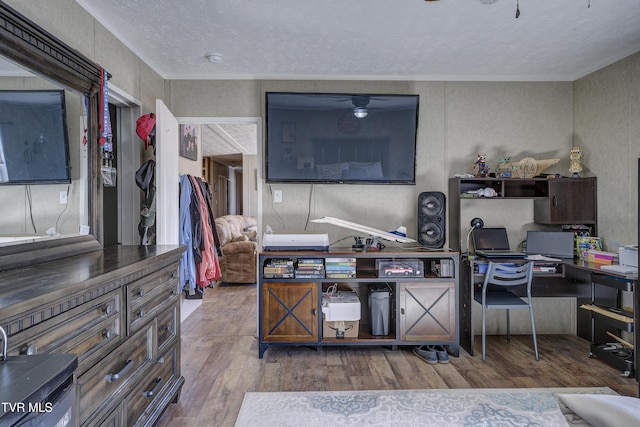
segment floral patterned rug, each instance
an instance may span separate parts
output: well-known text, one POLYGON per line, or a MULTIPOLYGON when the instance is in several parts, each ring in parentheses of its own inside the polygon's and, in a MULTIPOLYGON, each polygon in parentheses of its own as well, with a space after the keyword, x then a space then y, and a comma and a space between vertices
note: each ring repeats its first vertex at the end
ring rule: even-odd
POLYGON ((236 423, 236 427, 265 426, 327 427, 344 426, 436 426, 440 427, 451 426, 539 426, 544 427, 567 426, 567 407, 561 408, 555 393, 617 394, 608 387, 591 388, 484 389, 379 390, 373 391, 297 392, 246 392, 236 423))

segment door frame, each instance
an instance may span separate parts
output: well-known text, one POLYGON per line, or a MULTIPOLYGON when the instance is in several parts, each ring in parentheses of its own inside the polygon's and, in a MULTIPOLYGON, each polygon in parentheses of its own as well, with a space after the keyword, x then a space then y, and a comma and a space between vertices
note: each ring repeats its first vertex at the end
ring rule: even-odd
POLYGON ((142 157, 142 142, 136 134, 136 120, 140 115, 142 103, 138 100, 113 84, 109 83, 109 103, 117 107, 119 111, 117 150, 117 173, 116 182, 118 194, 118 243, 122 245, 136 245, 140 243, 140 238, 138 230, 138 223, 140 219, 141 199, 141 193, 135 182, 135 174, 140 166, 142 157))

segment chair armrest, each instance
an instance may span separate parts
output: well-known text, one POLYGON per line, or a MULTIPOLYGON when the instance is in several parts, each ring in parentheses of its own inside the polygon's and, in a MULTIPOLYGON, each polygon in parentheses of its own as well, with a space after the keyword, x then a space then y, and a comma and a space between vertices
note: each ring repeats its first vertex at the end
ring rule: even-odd
POLYGON ((253 253, 257 252, 257 243, 252 241, 240 241, 238 242, 232 242, 228 243, 222 247, 222 251, 225 256, 241 253, 253 253))

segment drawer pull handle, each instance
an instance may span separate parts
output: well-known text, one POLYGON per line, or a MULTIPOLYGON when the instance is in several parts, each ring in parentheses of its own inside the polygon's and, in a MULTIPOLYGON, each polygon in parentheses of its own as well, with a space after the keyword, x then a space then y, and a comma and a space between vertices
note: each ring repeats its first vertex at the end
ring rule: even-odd
POLYGON ((108 340, 113 338, 113 337, 117 336, 117 334, 114 330, 108 329, 103 332, 103 337, 108 340))
POLYGON ((144 297, 145 293, 144 289, 140 289, 137 291, 137 295, 140 297, 144 297))
POLYGON ((558 207, 558 199, 557 195, 554 195, 552 199, 553 207, 556 208, 558 207))
POLYGON ((144 309, 140 309, 138 312, 138 316, 139 318, 143 318, 146 314, 145 310, 144 309))
POLYGON ((165 361, 164 357, 159 357, 161 358, 158 358, 156 362, 161 364, 165 362, 165 361))
POLYGON ((401 308, 401 315, 404 315, 405 313, 405 309, 403 308, 401 308))
POLYGON ((172 332, 173 328, 173 327, 172 323, 168 323, 165 328, 166 331, 168 332, 172 332))
POLYGON ((120 372, 114 374, 110 374, 108 378, 108 382, 110 383, 116 381, 120 379, 134 366, 134 362, 133 359, 128 359, 124 367, 122 368, 120 372))
POLYGON ((26 355, 33 355, 37 354, 37 345, 35 344, 30 344, 22 348, 21 353, 21 354, 26 355))
POLYGON ((159 390, 162 384, 162 379, 163 378, 159 377, 155 380, 157 382, 156 383, 152 390, 143 393, 146 398, 153 397, 159 390))
POLYGON ((317 309, 313 309, 312 312, 313 315, 316 316, 317 316, 318 311, 317 309))
POLYGON ((103 313, 108 315, 112 314, 114 310, 113 306, 110 304, 103 308, 103 313))

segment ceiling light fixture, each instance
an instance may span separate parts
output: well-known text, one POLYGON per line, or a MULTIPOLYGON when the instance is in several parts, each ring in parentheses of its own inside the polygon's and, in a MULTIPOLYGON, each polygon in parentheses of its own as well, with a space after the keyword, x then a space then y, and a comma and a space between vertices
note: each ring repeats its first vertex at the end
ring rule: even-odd
POLYGON ((212 63, 218 63, 222 62, 223 58, 221 55, 213 53, 207 53, 204 55, 207 60, 212 63))
POLYGON ((368 111, 366 108, 362 107, 355 107, 353 113, 355 117, 360 119, 364 118, 368 115, 368 111))

